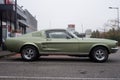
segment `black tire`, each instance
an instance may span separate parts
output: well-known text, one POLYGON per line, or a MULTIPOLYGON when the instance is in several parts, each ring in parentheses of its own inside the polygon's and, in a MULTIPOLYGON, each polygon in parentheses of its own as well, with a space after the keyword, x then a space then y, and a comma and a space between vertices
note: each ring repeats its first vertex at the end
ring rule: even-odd
POLYGON ((21 56, 23 60, 28 61, 34 61, 38 59, 39 57, 39 55, 37 49, 33 46, 26 46, 22 48, 21 52, 21 56))
POLYGON ((104 47, 96 47, 93 49, 92 50, 89 57, 90 57, 91 60, 97 62, 104 62, 108 60, 108 56, 109 56, 108 50, 104 47))

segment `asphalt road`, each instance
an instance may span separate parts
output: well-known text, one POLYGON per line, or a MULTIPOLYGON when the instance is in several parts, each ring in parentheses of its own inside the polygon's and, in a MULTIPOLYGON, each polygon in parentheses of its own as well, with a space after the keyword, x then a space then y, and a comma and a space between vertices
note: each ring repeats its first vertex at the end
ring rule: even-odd
POLYGON ((87 58, 62 56, 57 56, 41 57, 38 61, 30 62, 26 62, 22 61, 20 57, 18 55, 17 57, 15 56, 7 57, 0 59, 0 80, 120 80, 120 50, 115 54, 111 54, 108 61, 104 63, 98 63, 92 62, 87 58))

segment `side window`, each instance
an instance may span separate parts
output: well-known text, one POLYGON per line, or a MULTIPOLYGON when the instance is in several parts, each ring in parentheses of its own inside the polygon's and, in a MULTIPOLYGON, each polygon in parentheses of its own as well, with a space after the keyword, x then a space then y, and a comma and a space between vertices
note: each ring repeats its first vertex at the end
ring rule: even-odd
POLYGON ((53 31, 48 33, 48 38, 63 39, 70 39, 72 37, 70 36, 65 32, 61 31, 56 32, 58 31, 53 31))

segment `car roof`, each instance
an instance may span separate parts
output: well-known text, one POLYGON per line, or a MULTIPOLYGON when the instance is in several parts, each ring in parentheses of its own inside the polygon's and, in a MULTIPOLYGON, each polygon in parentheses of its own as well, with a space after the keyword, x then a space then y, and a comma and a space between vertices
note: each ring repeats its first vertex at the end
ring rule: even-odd
POLYGON ((66 31, 66 29, 47 29, 44 31, 66 31))
POLYGON ((40 32, 51 31, 66 31, 66 29, 45 29, 43 30, 35 31, 30 33, 30 34, 33 33, 40 32))

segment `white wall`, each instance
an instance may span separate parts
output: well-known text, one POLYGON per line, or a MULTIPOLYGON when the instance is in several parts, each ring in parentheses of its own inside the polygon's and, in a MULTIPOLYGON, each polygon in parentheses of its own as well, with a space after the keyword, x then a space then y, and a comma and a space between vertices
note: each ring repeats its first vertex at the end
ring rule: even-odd
POLYGON ((0 0, 0 4, 4 4, 4 0, 0 0))

